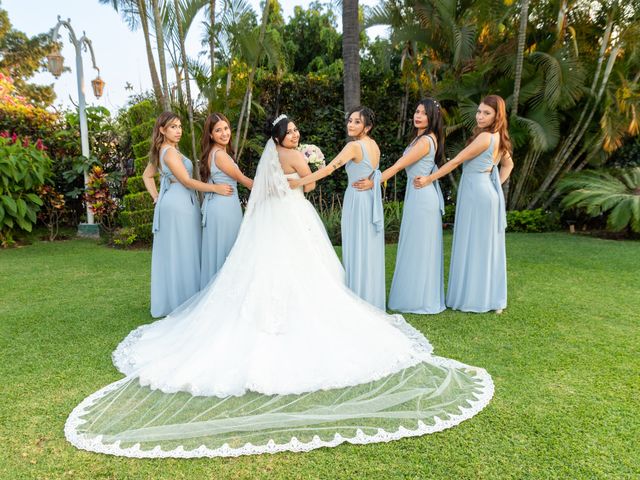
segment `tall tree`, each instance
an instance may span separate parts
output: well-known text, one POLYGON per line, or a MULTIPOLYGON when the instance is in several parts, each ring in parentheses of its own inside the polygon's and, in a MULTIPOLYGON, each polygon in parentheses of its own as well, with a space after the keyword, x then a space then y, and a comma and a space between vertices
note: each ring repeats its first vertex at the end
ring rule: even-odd
POLYGON ((163 32, 163 28, 160 4, 160 0, 151 0, 154 22, 154 27, 156 39, 160 74, 162 82, 162 97, 160 102, 162 105, 164 110, 166 111, 170 110, 170 104, 167 75, 167 70, 165 56, 165 45, 163 32))
POLYGON ((98 0, 102 4, 111 5, 121 16, 129 26, 130 30, 135 31, 140 24, 142 27, 149 70, 152 82, 155 97, 158 103, 162 105, 162 88, 157 70, 151 42, 149 24, 149 13, 145 0, 98 0))
POLYGON ((513 94, 511 116, 514 117, 518 115, 518 108, 520 91, 522 79, 522 74, 527 25, 528 23, 528 16, 529 0, 521 0, 520 23, 518 33, 518 43, 516 57, 514 88, 513 94))
POLYGON ((345 112, 360 104, 360 68, 359 45, 360 34, 359 11, 359 4, 358 0, 343 0, 342 5, 343 50, 344 72, 344 106, 345 112))
POLYGON ((251 110, 253 87, 253 83, 259 64, 261 57, 269 13, 270 5, 270 0, 265 0, 258 40, 257 45, 257 52, 253 60, 247 83, 244 99, 238 122, 236 133, 234 149, 238 154, 239 159, 242 152, 238 150, 239 143, 242 132, 243 122, 246 122, 245 133, 245 138, 248 127, 251 110))
POLYGON ((215 71, 215 45, 216 41, 215 34, 215 26, 216 4, 216 0, 210 0, 209 5, 209 42, 210 52, 211 72, 212 76, 215 71))
POLYGON ((9 20, 8 13, 0 8, 0 70, 12 77, 15 88, 20 96, 28 98, 30 102, 40 106, 49 106, 55 98, 55 93, 51 85, 37 85, 27 82, 35 73, 43 69, 45 56, 53 51, 55 46, 48 34, 40 34, 30 38, 22 32, 13 28, 9 20))
POLYGON ((174 0, 175 18, 177 25, 181 56, 182 69, 184 73, 188 116, 191 135, 192 156, 194 164, 194 174, 195 178, 199 179, 199 165, 196 147, 193 112, 193 105, 190 84, 190 78, 188 64, 188 59, 185 46, 185 31, 183 23, 183 14, 179 4, 179 0, 174 0))

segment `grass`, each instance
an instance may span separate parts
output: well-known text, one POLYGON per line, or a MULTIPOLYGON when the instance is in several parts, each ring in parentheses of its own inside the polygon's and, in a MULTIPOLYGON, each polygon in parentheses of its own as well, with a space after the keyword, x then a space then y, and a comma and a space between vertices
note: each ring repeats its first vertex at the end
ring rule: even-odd
MULTIPOLYGON (((477 416, 452 429, 432 435, 383 444, 363 446, 344 445, 303 454, 288 453, 227 459, 142 460, 113 457, 76 450, 64 440, 63 426, 68 413, 86 396, 120 377, 110 362, 110 353, 134 326, 148 322, 150 251, 117 251, 82 240, 45 243, 0 252, 0 449, 0 479, 115 479, 266 478, 287 479, 344 478, 363 479, 406 478, 638 478, 640 474, 638 399, 640 395, 640 243, 620 242, 560 234, 508 234, 509 306, 502 316, 447 311, 437 316, 407 315, 410 322, 429 336, 437 354, 486 368, 495 380, 496 394, 489 406, 477 416)), ((395 246, 387 246, 388 285, 393 272, 395 246)), ((446 235, 447 252, 452 238, 446 235)))

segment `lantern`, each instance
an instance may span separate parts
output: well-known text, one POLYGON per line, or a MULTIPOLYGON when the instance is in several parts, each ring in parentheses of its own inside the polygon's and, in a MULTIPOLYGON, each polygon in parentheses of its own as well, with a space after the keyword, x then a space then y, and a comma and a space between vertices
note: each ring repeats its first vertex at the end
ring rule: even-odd
POLYGON ((99 74, 95 79, 91 81, 92 86, 95 97, 99 99, 102 96, 105 83, 100 77, 99 74))
POLYGON ((64 57, 57 51, 51 53, 47 55, 48 65, 48 70, 57 78, 62 74, 63 68, 64 57))

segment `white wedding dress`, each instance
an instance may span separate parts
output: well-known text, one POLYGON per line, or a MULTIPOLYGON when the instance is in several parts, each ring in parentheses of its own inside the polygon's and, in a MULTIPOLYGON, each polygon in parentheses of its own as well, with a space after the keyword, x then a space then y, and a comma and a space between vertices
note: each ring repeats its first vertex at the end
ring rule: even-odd
POLYGON ((261 158, 247 210, 235 244, 221 270, 206 288, 165 318, 132 331, 113 353, 114 365, 127 377, 91 395, 72 412, 65 429, 66 437, 79 448, 111 454, 141 457, 229 456, 287 450, 305 450, 344 442, 371 443, 442 430, 475 414, 488 403, 494 388, 486 371, 432 355, 430 342, 399 315, 389 315, 363 301, 345 286, 343 270, 318 215, 301 190, 291 190, 286 179, 299 176, 283 173, 273 141, 269 141, 261 158))

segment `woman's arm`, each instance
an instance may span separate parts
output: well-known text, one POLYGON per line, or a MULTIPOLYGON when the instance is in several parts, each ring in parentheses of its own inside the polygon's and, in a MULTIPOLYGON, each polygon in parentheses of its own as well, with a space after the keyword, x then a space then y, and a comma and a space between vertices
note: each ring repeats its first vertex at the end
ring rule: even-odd
POLYGON ((155 176, 157 173, 157 169, 152 163, 148 163, 148 164, 143 173, 143 182, 146 189, 152 197, 154 203, 156 203, 158 197, 158 193, 157 188, 155 181, 155 176))
POLYGON ((164 161, 167 166, 180 183, 187 188, 204 192, 209 192, 216 193, 221 195, 228 196, 233 193, 233 186, 222 184, 215 184, 205 183, 191 178, 182 161, 182 157, 176 149, 170 148, 165 155, 164 161))
POLYGON ((455 157, 446 163, 437 171, 427 176, 415 176, 414 183, 415 188, 421 188, 448 174, 464 162, 476 157, 488 148, 491 140, 491 133, 487 132, 483 132, 474 139, 472 143, 467 146, 455 157))
POLYGON ((334 171, 343 166, 350 160, 359 158, 361 154, 361 149, 356 146, 356 142, 349 142, 342 150, 328 165, 305 177, 299 180, 289 180, 290 187, 294 189, 299 187, 319 180, 326 177, 334 172, 334 171))
MULTIPOLYGON (((382 172, 381 179, 381 183, 385 182, 407 167, 413 164, 430 152, 430 142, 425 137, 421 137, 411 148, 408 152, 397 160, 393 165, 382 172)), ((362 191, 373 188, 373 181, 368 178, 364 179, 361 179, 354 183, 352 187, 362 191)))
POLYGON ((500 162, 500 183, 503 184, 509 177, 514 167, 514 163, 510 153, 506 153, 502 158, 500 162))
MULTIPOLYGON (((303 154, 298 151, 294 151, 289 159, 289 163, 300 176, 302 178, 309 176, 312 174, 311 170, 303 154)), ((316 182, 312 182, 304 185, 304 193, 314 190, 316 186, 316 182)))
POLYGON ((243 174, 238 166, 227 153, 221 150, 217 150, 216 152, 212 152, 209 161, 214 162, 219 169, 227 175, 243 185, 247 188, 251 189, 254 181, 243 174))

